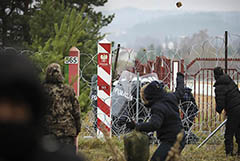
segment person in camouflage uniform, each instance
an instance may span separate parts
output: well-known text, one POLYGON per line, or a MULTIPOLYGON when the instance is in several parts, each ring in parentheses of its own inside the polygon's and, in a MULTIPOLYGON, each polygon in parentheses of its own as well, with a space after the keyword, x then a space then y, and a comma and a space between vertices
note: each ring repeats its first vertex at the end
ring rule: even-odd
POLYGON ((43 85, 47 94, 49 95, 49 104, 45 114, 43 118, 42 125, 45 135, 51 135, 55 136, 57 140, 61 143, 75 145, 75 139, 78 135, 80 131, 81 127, 80 116, 80 110, 79 103, 74 92, 74 89, 68 85, 64 84, 64 78, 61 72, 61 68, 59 64, 53 63, 48 66, 46 70, 46 79, 43 85))

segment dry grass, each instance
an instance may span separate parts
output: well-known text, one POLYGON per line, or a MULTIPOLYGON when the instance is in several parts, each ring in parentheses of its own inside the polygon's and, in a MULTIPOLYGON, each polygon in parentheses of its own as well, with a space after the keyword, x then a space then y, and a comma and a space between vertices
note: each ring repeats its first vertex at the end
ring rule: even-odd
MULTIPOLYGON (((79 148, 81 152, 85 154, 86 158, 90 161, 122 161, 121 158, 115 156, 123 153, 124 149, 123 144, 123 140, 114 137, 108 141, 102 140, 96 138, 90 139, 84 139, 80 137, 79 140, 79 148), (110 147, 114 149, 116 150, 114 150, 110 149, 110 147), (110 142, 111 146, 108 146, 110 142)), ((172 153, 173 151, 175 155, 172 155, 171 160, 168 161, 236 161, 240 161, 240 157, 226 157, 223 143, 219 145, 213 145, 207 144, 202 147, 203 148, 197 149, 196 150, 197 145, 186 145, 182 153, 181 152, 181 156, 177 155, 178 153, 175 149, 177 148, 176 147, 172 149, 172 153)), ((151 156, 155 150, 156 150, 157 146, 150 146, 151 156)), ((237 148, 235 145, 235 150, 236 152, 237 148)))
MULTIPOLYGON (((186 146, 180 156, 175 155, 175 159, 177 158, 177 160, 170 160, 171 161, 236 161, 240 160, 240 158, 236 157, 227 157, 225 156, 224 145, 222 144, 220 145, 205 145, 201 148, 197 150, 195 145, 186 145, 186 146)), ((86 158, 90 161, 117 161, 119 160, 114 160, 115 156, 115 155, 110 149, 109 151, 109 147, 105 141, 97 139, 80 139, 79 144, 80 151, 85 154, 86 158)), ((112 140, 111 138, 112 146, 113 146, 118 149, 123 153, 123 142, 117 139, 118 138, 113 138, 112 140)), ((151 156, 155 150, 156 150, 157 146, 152 146, 150 147, 151 151, 151 156)))
POLYGON ((86 155, 84 156, 89 160, 100 161, 126 161, 123 152, 123 142, 119 140, 123 140, 124 139, 115 138, 117 137, 110 138, 109 134, 106 129, 102 128, 104 127, 102 125, 101 127, 104 137, 99 139, 98 137, 86 139, 79 137, 81 138, 79 141, 79 148, 82 153, 86 155))
MULTIPOLYGON (((107 161, 116 158, 114 153, 112 149, 109 148, 109 144, 103 139, 91 138, 93 139, 85 139, 80 137, 79 140, 79 147, 80 151, 84 154, 89 161, 107 161)), ((123 142, 121 141, 117 138, 112 138, 111 141, 111 147, 112 145, 115 149, 119 149, 119 151, 123 152, 123 142)))
POLYGON ((223 113, 220 115, 216 112, 215 107, 216 109, 215 97, 213 96, 200 95, 196 95, 195 99, 199 109, 199 111, 198 115, 195 119, 196 126, 195 124, 195 130, 199 129, 201 125, 202 130, 206 130, 206 131, 210 130, 214 130, 221 122, 225 120, 225 114, 223 113))
POLYGON ((111 158, 107 159, 113 161, 126 161, 124 156, 120 149, 115 145, 114 144, 114 143, 110 137, 109 134, 106 129, 103 128, 103 125, 102 127, 103 131, 105 142, 112 155, 111 158))
MULTIPOLYGON (((79 149, 86 157, 89 161, 126 161, 123 157, 124 147, 123 138, 119 138, 115 137, 109 138, 106 134, 105 139, 99 139, 95 138, 89 139, 84 139, 84 138, 80 136, 79 141, 79 149)), ((169 161, 225 161, 240 161, 240 158, 236 157, 226 157, 225 154, 224 146, 223 142, 223 138, 218 141, 220 142, 216 142, 214 141, 211 145, 211 143, 214 139, 213 137, 209 142, 209 143, 205 145, 201 148, 200 149, 196 149, 197 145, 186 145, 186 146, 180 156, 177 150, 176 150, 178 145, 176 143, 175 145, 176 147, 172 149, 172 152, 170 152, 169 161), (215 144, 218 143, 218 145, 215 144)), ((158 147, 155 145, 151 145, 150 148, 150 157, 156 149, 158 147)), ((87 135, 87 131, 82 131, 81 136, 87 135)), ((90 126, 91 122, 89 117, 86 117, 86 119, 90 126)), ((235 151, 237 149, 236 145, 235 147, 235 151)), ((202 136, 203 138, 207 136, 206 134, 206 136, 202 136)), ((202 109, 202 106, 199 108, 202 109)), ((219 136, 215 137, 219 138, 219 136)), ((210 100, 212 99, 207 99, 210 100)), ((214 99, 213 100, 215 103, 214 99)))
POLYGON ((180 144, 182 140, 184 135, 184 131, 183 131, 177 135, 177 140, 173 147, 171 149, 168 153, 168 155, 166 159, 166 161, 180 161, 182 160, 180 154, 181 153, 180 150, 180 144))
POLYGON ((187 145, 182 153, 182 160, 185 161, 238 161, 238 160, 240 161, 240 158, 235 156, 236 157, 226 157, 225 153, 224 146, 223 144, 219 145, 212 145, 206 144, 208 145, 205 145, 201 148, 200 149, 196 149, 196 146, 192 145, 187 145))

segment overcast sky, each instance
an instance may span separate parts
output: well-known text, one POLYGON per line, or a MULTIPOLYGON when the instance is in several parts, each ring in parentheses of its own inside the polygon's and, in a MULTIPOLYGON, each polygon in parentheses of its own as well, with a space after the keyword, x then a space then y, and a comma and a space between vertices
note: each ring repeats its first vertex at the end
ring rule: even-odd
MULTIPOLYGON (((128 7, 132 7, 142 9, 159 10, 177 10, 176 6, 175 5, 177 1, 178 0, 108 0, 108 2, 103 9, 104 10, 113 10, 128 7)), ((185 11, 240 11, 240 0, 182 0, 183 6, 180 10, 185 11)))

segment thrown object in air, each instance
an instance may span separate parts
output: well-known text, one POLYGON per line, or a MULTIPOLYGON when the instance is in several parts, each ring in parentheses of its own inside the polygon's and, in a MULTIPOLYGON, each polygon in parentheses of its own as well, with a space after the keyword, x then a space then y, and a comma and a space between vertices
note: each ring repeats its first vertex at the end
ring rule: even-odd
POLYGON ((178 8, 182 7, 182 2, 177 2, 176 5, 178 8))

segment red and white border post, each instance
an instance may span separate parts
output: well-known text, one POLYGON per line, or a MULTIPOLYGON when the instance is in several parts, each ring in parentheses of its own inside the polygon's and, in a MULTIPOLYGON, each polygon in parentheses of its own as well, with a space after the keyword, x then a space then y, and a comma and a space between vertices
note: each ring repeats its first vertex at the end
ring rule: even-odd
MULTIPOLYGON (((80 93, 79 89, 80 83, 79 75, 80 69, 80 52, 76 47, 72 47, 69 52, 69 56, 67 56, 64 58, 64 62, 65 66, 64 65, 65 74, 65 78, 67 81, 67 83, 71 85, 74 89, 76 96, 78 97, 80 93)), ((76 154, 78 151, 78 137, 75 138, 76 150, 76 154)))
POLYGON ((79 80, 80 64, 80 52, 76 47, 72 47, 69 52, 69 56, 66 56, 64 60, 65 68, 64 67, 65 73, 65 78, 67 81, 67 83, 71 85, 74 89, 76 96, 79 96, 79 88, 80 84, 79 80))
POLYGON ((111 135, 111 92, 112 72, 112 43, 105 39, 98 43, 98 59, 97 76, 98 74, 97 83, 97 128, 98 126, 97 132, 97 136, 99 137, 103 137, 103 130, 108 132, 110 137, 111 135))

